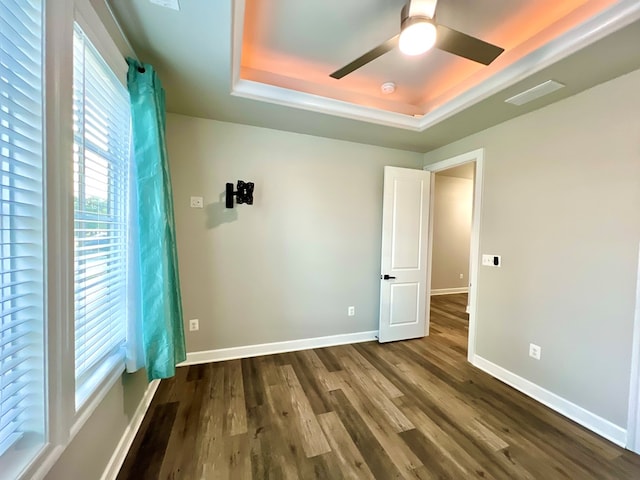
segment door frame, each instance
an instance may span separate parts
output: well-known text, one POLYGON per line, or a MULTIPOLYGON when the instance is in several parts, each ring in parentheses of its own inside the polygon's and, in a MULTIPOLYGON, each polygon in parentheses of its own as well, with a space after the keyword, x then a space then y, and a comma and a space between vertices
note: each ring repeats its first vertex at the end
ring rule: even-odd
POLYGON ((639 247, 637 280, 636 287, 636 300, 634 318, 634 327, 632 337, 632 353, 630 383, 629 403, 628 408, 627 435, 626 448, 636 453, 640 454, 640 249, 639 247))
MULTIPOLYGON (((424 170, 434 173, 432 177, 430 209, 431 209, 428 238, 427 293, 427 305, 430 305, 432 265, 433 235, 434 226, 433 215, 435 184, 435 173, 468 163, 475 162, 474 188, 470 248, 469 275, 469 291, 468 295, 469 315, 468 347, 467 360, 474 364, 476 341, 476 319, 478 279, 478 272, 480 252, 479 240, 482 197, 484 153, 484 147, 428 165, 424 166, 424 170)), ((428 322, 427 329, 431 328, 428 322)))

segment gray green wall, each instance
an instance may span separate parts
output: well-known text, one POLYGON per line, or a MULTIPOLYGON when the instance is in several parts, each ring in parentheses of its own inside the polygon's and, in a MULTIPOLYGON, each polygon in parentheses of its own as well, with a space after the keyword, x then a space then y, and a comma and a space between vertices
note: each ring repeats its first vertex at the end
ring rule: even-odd
POLYGON ((432 264, 431 277, 431 290, 467 287, 469 283, 468 275, 469 267, 470 241, 473 199, 473 180, 469 179, 448 176, 442 173, 436 173, 434 186, 432 264))
POLYGON ((428 164, 479 148, 485 147, 483 198, 480 231, 480 253, 502 254, 503 268, 479 267, 476 354, 626 429, 640 224, 640 71, 636 71, 567 99, 426 154, 424 161, 428 164), (542 357, 539 362, 528 357, 529 342, 542 346, 542 357))
POLYGON ((189 352, 377 330, 378 322, 383 166, 388 165, 415 168, 422 168, 422 154, 286 132, 170 114, 167 120, 167 140, 171 164, 181 281, 185 319, 199 318, 199 332, 186 332, 189 352), (253 206, 240 205, 231 210, 224 209, 225 182, 255 181, 255 202, 253 206), (189 207, 190 196, 204 196, 205 209, 193 209, 189 207), (347 317, 347 307, 356 306, 356 316, 347 317))

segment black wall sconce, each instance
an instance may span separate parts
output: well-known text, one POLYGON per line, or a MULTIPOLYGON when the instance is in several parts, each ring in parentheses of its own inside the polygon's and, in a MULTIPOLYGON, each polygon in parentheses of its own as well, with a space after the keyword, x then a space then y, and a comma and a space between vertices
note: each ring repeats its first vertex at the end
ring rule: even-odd
POLYGON ((234 204, 233 199, 235 195, 237 204, 244 204, 253 205, 253 200, 254 182, 245 182, 238 179, 237 186, 237 191, 234 191, 234 187, 232 183, 226 183, 226 208, 233 208, 234 204))

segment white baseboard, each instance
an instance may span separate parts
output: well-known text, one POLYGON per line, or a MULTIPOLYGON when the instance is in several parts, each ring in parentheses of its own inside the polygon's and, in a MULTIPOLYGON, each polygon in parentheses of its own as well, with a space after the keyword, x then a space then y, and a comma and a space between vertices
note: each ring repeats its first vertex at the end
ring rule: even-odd
POLYGON ((143 396, 117 446, 101 477, 101 480, 115 480, 138 431, 159 385, 161 380, 153 380, 148 386, 143 396))
POLYGON ((464 293, 468 293, 468 287, 455 287, 455 288, 433 289, 430 292, 431 296, 443 295, 454 294, 464 293))
POLYGON ((627 442, 627 431, 623 428, 539 386, 475 354, 472 363, 473 365, 514 388, 599 435, 624 448, 627 442))
POLYGON ((242 358, 244 358, 302 350, 370 341, 377 339, 378 330, 347 334, 319 337, 304 339, 270 343, 236 347, 187 353, 187 360, 177 366, 183 366, 206 363, 242 358))

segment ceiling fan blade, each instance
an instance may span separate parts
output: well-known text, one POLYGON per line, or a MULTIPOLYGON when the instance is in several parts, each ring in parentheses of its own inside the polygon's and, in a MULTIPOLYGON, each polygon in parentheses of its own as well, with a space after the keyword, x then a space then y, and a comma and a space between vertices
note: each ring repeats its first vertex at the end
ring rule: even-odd
POLYGON ((504 50, 504 49, 458 31, 452 29, 443 25, 436 25, 437 31, 437 39, 434 47, 482 64, 488 65, 496 59, 504 50))
POLYGON ((396 35, 373 49, 367 52, 355 60, 329 75, 336 79, 340 79, 379 57, 396 47, 398 43, 399 35, 396 35))

